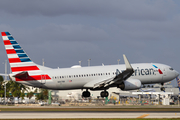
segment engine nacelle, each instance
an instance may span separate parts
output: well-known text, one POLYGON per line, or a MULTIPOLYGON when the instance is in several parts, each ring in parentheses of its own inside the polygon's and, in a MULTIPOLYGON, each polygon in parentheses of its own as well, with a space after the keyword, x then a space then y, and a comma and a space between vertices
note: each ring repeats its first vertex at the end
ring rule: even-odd
POLYGON ((121 89, 122 90, 133 90, 141 88, 141 81, 137 79, 129 79, 125 81, 118 85, 117 87, 121 89))

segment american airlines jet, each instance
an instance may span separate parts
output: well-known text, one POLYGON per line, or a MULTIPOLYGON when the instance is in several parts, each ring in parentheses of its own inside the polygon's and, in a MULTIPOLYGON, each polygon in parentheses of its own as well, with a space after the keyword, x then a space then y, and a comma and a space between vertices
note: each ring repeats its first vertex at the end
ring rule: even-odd
POLYGON ((177 77, 179 73, 169 66, 163 64, 155 63, 150 63, 130 64, 126 56, 124 54, 123 56, 125 64, 119 65, 100 66, 82 67, 64 68, 54 69, 42 66, 34 63, 21 47, 12 36, 9 32, 1 32, 3 40, 9 61, 12 73, 9 74, 10 79, 17 82, 28 85, 41 88, 59 90, 82 89, 86 90, 82 93, 82 97, 90 97, 90 92, 87 90, 102 90, 101 94, 100 92, 101 97, 107 97, 109 94, 107 90, 111 87, 117 87, 123 90, 133 90, 141 88, 141 85, 144 84, 164 83, 172 80, 177 77))

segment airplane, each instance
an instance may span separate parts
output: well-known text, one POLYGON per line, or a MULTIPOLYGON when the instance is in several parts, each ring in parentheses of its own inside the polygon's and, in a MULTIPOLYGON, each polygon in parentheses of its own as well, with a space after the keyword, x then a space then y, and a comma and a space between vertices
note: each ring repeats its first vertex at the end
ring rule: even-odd
MULTIPOLYGON (((36 64, 30 58, 17 42, 12 36, 9 32, 1 32, 6 51, 7 55, 10 65, 12 73, 8 74, 10 80, 20 83, 35 87, 55 90, 59 90, 86 89, 82 93, 82 97, 90 97, 91 93, 87 90, 103 90, 100 94, 101 97, 108 97, 109 94, 107 90, 111 87, 116 87, 122 90, 133 90, 141 88, 141 85, 144 84, 164 83, 172 80, 177 77, 179 73, 171 67, 167 65, 163 64, 155 63, 142 63, 130 64, 125 54, 123 54, 125 64, 117 65, 92 66, 84 67, 78 66, 71 68, 62 68, 54 69, 36 64)), ((0 74, 3 75, 5 74, 0 74)))

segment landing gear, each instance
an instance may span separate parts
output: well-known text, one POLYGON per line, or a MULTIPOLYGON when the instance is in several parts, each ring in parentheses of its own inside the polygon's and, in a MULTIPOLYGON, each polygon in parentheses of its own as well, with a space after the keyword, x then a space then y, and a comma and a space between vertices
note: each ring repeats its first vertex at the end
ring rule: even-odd
POLYGON ((163 87, 163 84, 165 83, 161 83, 162 87, 160 89, 161 91, 165 91, 165 87, 163 87))
POLYGON ((165 87, 161 87, 161 89, 160 87, 161 91, 165 91, 165 87))
POLYGON ((108 97, 109 93, 105 90, 100 93, 100 94, 102 98, 104 97, 108 97))
POLYGON ((90 97, 90 92, 87 90, 82 93, 82 97, 86 97, 84 98, 89 97, 90 97))

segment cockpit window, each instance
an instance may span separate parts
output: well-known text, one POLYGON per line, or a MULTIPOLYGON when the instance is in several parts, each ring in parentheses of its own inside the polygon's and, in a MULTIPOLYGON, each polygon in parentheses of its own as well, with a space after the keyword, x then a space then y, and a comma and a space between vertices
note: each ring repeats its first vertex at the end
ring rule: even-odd
POLYGON ((168 68, 171 70, 173 70, 173 68, 168 68))

